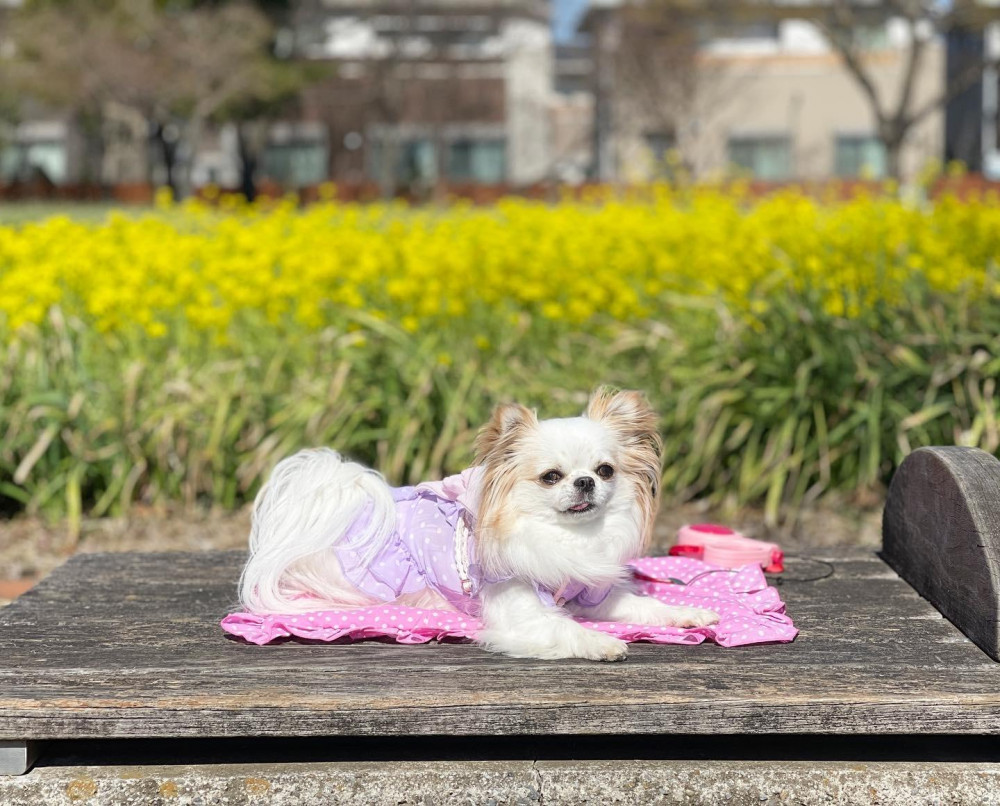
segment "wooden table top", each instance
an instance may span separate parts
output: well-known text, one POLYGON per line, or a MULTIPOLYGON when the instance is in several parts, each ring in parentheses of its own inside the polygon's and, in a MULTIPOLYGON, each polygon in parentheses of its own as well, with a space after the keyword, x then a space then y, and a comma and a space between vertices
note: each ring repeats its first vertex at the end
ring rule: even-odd
POLYGON ((791 558, 779 588, 801 633, 794 643, 725 649, 714 645, 633 645, 626 663, 516 660, 494 655, 467 644, 396 645, 376 642, 331 645, 289 642, 259 647, 225 636, 218 622, 233 606, 242 553, 84 555, 76 557, 0 613, 0 739, 382 735, 621 734, 749 734, 772 733, 847 734, 995 733, 1000 731, 1000 668, 871 552, 818 549, 805 558, 791 558))

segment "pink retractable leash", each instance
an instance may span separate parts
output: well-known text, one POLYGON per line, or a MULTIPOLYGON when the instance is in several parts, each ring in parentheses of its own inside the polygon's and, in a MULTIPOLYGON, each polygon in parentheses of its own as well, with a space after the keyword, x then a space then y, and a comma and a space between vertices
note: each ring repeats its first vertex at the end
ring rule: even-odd
POLYGON ((670 556, 683 556, 701 560, 707 563, 725 568, 737 568, 754 563, 760 564, 767 573, 778 573, 783 571, 784 554, 777 544, 751 539, 729 528, 714 524, 684 525, 678 532, 677 544, 669 549, 670 556))

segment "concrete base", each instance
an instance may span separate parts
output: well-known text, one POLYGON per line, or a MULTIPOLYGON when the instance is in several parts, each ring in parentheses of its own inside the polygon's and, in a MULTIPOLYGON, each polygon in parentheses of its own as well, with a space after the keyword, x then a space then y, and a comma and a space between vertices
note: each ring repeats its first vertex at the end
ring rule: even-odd
POLYGON ((62 767, 38 767, 22 777, 0 779, 0 800, 5 806, 135 804, 190 805, 221 803, 231 806, 260 803, 279 804, 332 803, 363 806, 413 804, 516 804, 520 806, 591 803, 643 806, 647 804, 840 804, 1000 804, 1000 764, 905 762, 580 761, 536 762, 473 761, 465 762, 306 763, 295 764, 62 767))

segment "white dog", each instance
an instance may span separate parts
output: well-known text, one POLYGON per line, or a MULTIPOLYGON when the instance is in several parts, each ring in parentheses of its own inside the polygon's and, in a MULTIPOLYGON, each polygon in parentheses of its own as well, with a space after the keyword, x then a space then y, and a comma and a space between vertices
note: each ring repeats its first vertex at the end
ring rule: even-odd
POLYGON ((241 602, 249 612, 280 613, 373 605, 386 602, 457 609, 480 617, 485 627, 476 638, 485 648, 518 657, 620 660, 627 656, 626 642, 582 626, 572 617, 667 626, 705 626, 718 620, 716 614, 705 609, 669 606, 634 591, 627 563, 641 554, 649 540, 657 507, 661 441, 656 428, 656 417, 640 393, 600 390, 593 395, 583 417, 539 421, 533 412, 518 404, 500 406, 478 436, 476 465, 459 476, 406 488, 390 488, 378 474, 325 449, 303 451, 281 462, 255 503, 248 561, 241 580, 241 602))

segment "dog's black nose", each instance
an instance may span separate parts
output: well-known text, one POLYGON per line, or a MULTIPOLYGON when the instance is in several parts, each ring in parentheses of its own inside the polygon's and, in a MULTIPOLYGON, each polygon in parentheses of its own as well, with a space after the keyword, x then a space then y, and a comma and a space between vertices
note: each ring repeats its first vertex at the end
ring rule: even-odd
POLYGON ((592 477, 586 476, 575 479, 574 486, 582 492, 591 492, 595 487, 595 483, 592 477))

